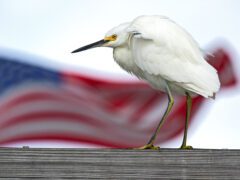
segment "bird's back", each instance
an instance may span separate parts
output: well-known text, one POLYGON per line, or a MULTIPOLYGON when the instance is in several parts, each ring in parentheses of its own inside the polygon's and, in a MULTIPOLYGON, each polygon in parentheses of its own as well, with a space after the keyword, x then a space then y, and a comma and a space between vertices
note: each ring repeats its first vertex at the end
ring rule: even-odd
POLYGON ((172 85, 173 89, 179 91, 179 89, 199 94, 205 97, 212 97, 219 90, 220 84, 216 70, 206 62, 198 45, 192 37, 182 28, 172 21, 165 17, 159 16, 141 16, 133 21, 129 27, 129 31, 139 34, 131 39, 131 44, 130 48, 132 53, 132 59, 141 70, 146 73, 145 78, 156 88, 158 83, 161 84, 160 90, 162 90, 162 79, 164 79, 172 85))

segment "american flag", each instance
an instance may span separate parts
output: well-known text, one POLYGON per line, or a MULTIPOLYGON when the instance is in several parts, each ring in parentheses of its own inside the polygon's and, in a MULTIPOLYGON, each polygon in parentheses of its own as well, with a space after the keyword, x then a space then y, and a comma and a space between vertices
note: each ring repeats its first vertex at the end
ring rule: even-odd
MULTIPOLYGON (((32 140, 55 140, 93 144, 116 148, 135 147, 142 146, 148 141, 160 119, 167 104, 167 96, 160 92, 154 90, 145 83, 140 81, 107 80, 97 76, 94 77, 79 73, 74 73, 67 70, 54 70, 44 67, 27 63, 17 58, 10 58, 9 56, 0 54, 0 144, 1 146, 11 143, 32 140)), ((186 105, 185 97, 175 96, 175 102, 173 110, 166 121, 156 141, 157 143, 161 143, 173 138, 182 133, 184 126, 186 105)), ((231 57, 224 48, 216 48, 207 58, 209 62, 218 70, 221 83, 221 90, 227 87, 233 87, 236 83, 236 79, 233 70, 231 57)), ((206 99, 198 96, 193 98, 193 104, 191 118, 191 122, 206 99)))

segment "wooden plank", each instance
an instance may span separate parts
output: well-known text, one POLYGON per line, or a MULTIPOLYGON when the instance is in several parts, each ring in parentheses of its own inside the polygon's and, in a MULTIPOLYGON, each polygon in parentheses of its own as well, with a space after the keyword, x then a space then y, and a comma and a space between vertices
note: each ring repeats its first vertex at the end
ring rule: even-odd
POLYGON ((183 150, 175 149, 162 149, 158 151, 149 150, 107 149, 57 149, 25 148, 0 148, 0 179, 85 179, 90 178, 94 179, 98 178, 107 179, 184 179, 240 179, 240 150, 230 150, 224 149, 220 150, 206 149, 183 150))

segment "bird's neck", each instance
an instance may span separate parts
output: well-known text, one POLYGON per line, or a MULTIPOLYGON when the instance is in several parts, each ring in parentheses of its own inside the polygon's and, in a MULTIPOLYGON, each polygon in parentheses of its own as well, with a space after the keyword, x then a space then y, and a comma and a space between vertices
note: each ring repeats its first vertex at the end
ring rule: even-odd
POLYGON ((113 56, 115 61, 123 68, 127 70, 126 67, 129 63, 129 62, 132 58, 132 56, 131 52, 127 46, 120 46, 113 49, 113 56))
POLYGON ((135 63, 132 56, 131 50, 127 45, 125 46, 121 46, 114 48, 113 53, 114 60, 125 70, 130 73, 132 73, 136 75, 137 77, 142 78, 142 72, 140 68, 138 68, 138 67, 135 63))

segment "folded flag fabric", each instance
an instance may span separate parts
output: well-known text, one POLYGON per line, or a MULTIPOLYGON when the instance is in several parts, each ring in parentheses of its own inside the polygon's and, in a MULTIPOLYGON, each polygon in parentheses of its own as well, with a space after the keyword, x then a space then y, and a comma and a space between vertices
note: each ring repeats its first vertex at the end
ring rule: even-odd
MULTIPOLYGON (((51 140, 70 141, 82 143, 87 143, 109 147, 120 148, 141 146, 147 142, 153 132, 163 113, 167 104, 167 96, 163 93, 155 91, 142 81, 135 81, 111 80, 98 77, 88 76, 82 72, 74 73, 68 70, 57 70, 27 63, 23 60, 19 61, 20 58, 13 58, 9 56, 0 54, 0 146, 6 145, 10 143, 31 140, 51 140)), ((185 110, 185 97, 176 96, 176 98, 173 110, 166 121, 156 142, 161 143, 171 139, 180 134, 184 130, 185 110)), ((233 70, 233 66, 231 56, 222 48, 216 48, 207 59, 219 72, 222 90, 226 87, 233 87, 237 81, 233 70)), ((198 96, 193 98, 193 104, 191 117, 191 122, 206 99, 198 96)))

